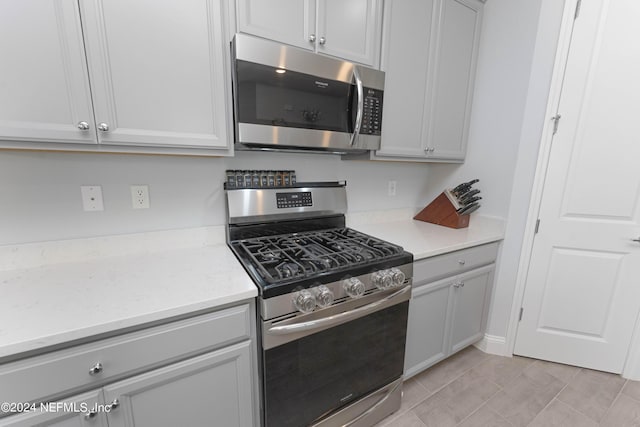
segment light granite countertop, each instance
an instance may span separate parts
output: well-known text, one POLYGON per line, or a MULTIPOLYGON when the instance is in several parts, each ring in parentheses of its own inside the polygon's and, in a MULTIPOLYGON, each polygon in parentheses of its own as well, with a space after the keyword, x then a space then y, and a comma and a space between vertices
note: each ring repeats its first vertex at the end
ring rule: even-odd
MULTIPOLYGON (((258 295, 257 288, 226 244, 224 225, 183 230, 175 230, 9 246, 0 246, 0 359, 102 334, 252 299, 258 295)), ((412 220, 413 210, 403 209, 372 213, 355 213, 347 216, 347 225, 365 233, 399 244, 419 259, 499 240, 503 237, 504 221, 473 215, 469 228, 457 230, 412 220)))
MULTIPOLYGON (((166 240, 153 233, 24 245, 12 248, 0 247, 0 257, 5 261, 4 270, 0 272, 0 358, 62 344, 67 342, 188 314, 250 299, 258 296, 257 288, 224 242, 206 241, 199 237, 195 239, 175 238, 177 248, 170 245, 174 232, 159 232, 166 240), (6 269, 10 264, 17 268, 6 269)), ((215 232, 224 240, 223 227, 215 232)), ((201 229, 200 233, 205 234, 213 231, 201 229)))
POLYGON ((416 260, 500 240, 504 237, 504 219, 472 215, 468 228, 455 229, 411 219, 415 214, 413 210, 392 210, 385 214, 379 213, 374 214, 360 213, 349 215, 347 224, 357 230, 402 246, 407 251, 413 254, 416 260))

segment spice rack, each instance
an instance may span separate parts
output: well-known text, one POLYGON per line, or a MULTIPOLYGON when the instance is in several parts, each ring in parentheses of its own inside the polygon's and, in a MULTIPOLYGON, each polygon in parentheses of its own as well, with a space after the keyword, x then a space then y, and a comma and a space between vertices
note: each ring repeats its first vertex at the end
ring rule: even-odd
POLYGON ((466 214, 460 215, 457 211, 460 207, 456 199, 449 190, 445 190, 413 218, 413 219, 431 223, 457 229, 469 227, 470 214, 466 214))
POLYGON ((225 189, 252 188, 268 188, 289 187, 296 184, 296 172, 293 170, 226 170, 225 189))

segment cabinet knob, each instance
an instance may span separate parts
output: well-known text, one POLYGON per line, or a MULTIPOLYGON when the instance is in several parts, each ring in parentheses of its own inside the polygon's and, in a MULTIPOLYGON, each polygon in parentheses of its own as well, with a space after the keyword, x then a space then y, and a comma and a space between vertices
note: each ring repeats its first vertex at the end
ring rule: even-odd
POLYGON ((90 420, 96 417, 97 415, 97 411, 93 410, 89 412, 88 412, 85 414, 84 415, 85 420, 90 420))
POLYGON ((120 406, 120 403, 118 399, 116 398, 108 405, 109 409, 109 411, 112 411, 116 409, 120 406))
POLYGON ((459 265, 464 266, 466 262, 464 259, 459 259, 458 261, 459 265))
POLYGON ((464 287, 464 282, 457 282, 453 284, 454 288, 459 288, 464 287))
POLYGON ((95 375, 100 374, 103 370, 103 365, 99 362, 98 362, 89 370, 89 374, 91 375, 95 375))
POLYGON ((77 124, 78 129, 83 130, 89 130, 90 127, 88 123, 84 121, 82 121, 77 124))
POLYGON ((326 38, 324 37, 320 37, 319 42, 320 45, 324 45, 326 42, 326 38))
POLYGON ((98 125, 98 130, 104 132, 110 131, 109 130, 109 125, 106 123, 103 122, 98 125))
POLYGON ((310 34, 309 38, 309 42, 314 43, 316 40, 316 35, 314 34, 310 34))
POLYGON ((639 238, 631 239, 631 241, 635 242, 639 242, 640 244, 640 236, 639 238))

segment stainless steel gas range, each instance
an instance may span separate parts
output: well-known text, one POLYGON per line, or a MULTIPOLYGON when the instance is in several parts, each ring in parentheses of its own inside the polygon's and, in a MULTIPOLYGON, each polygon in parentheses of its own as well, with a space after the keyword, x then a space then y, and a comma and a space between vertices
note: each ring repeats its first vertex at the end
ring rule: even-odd
POLYGON ((345 227, 346 197, 345 183, 301 183, 285 188, 233 189, 226 190, 228 214, 228 243, 259 288, 258 319, 263 425, 267 427, 337 426, 370 426, 400 408, 408 306, 413 276, 413 256, 398 246, 345 227))

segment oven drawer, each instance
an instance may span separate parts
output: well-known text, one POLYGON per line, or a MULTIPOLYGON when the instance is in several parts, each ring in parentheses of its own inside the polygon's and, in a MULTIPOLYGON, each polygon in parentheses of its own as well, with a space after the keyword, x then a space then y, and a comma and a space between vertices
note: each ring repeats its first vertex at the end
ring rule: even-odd
POLYGON ((448 276, 457 274, 468 271, 475 268, 495 262, 497 256, 498 246, 498 242, 486 244, 420 260, 414 262, 414 276, 413 278, 414 286, 439 279, 448 276))
POLYGON ((0 366, 0 401, 9 402, 36 402, 45 398, 67 394, 92 387, 98 387, 108 382, 147 370, 250 337, 250 306, 246 304, 204 315, 146 329, 116 337, 102 340, 13 362, 0 366))

